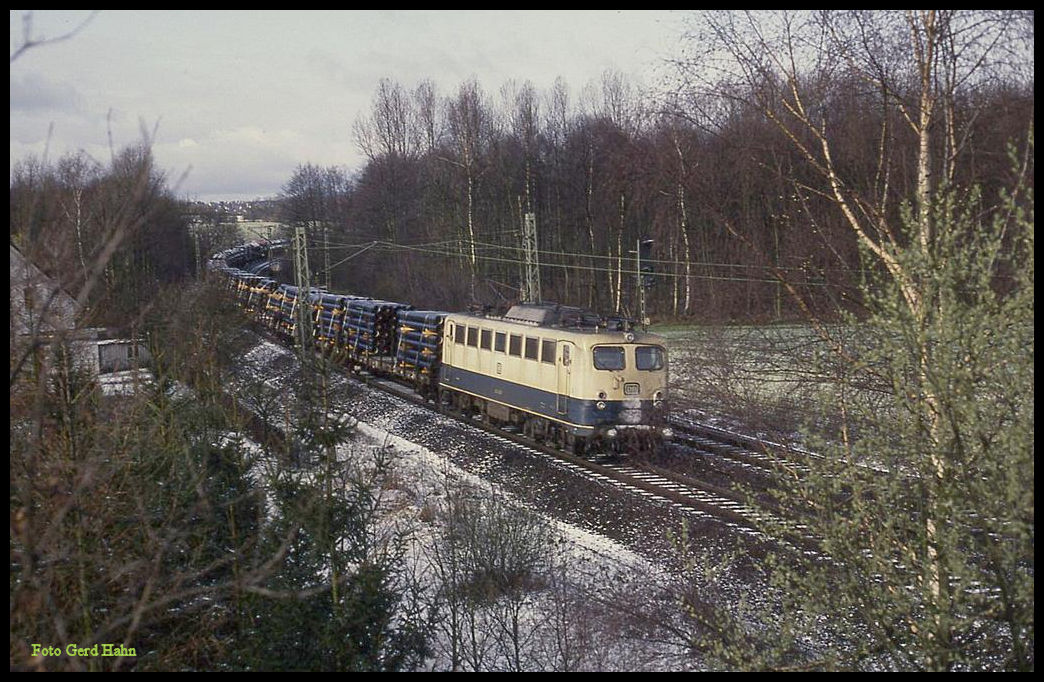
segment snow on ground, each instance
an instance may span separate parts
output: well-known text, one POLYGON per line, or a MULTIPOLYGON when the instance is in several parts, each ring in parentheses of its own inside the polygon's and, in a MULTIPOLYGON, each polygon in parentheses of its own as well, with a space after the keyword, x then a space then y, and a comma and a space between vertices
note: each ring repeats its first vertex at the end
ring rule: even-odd
POLYGON ((108 396, 133 395, 139 387, 155 383, 153 375, 147 368, 138 370, 126 370, 99 374, 97 379, 102 391, 103 395, 108 396))
MULTIPOLYGON (((683 615, 675 596, 676 577, 654 562, 618 542, 534 509, 520 495, 452 462, 445 453, 469 446, 457 436, 444 436, 447 419, 411 404, 388 409, 370 388, 353 397, 354 436, 338 450, 338 459, 360 465, 367 453, 392 452, 392 470, 384 476, 381 505, 389 532, 405 533, 411 540, 407 571, 425 582, 429 597, 437 592, 438 578, 435 568, 451 496, 465 490, 517 519, 529 518, 548 538, 533 579, 525 591, 470 605, 470 613, 477 627, 464 636, 470 655, 457 660, 457 668, 489 670, 523 669, 530 670, 683 670, 694 666, 682 638, 665 627, 683 615), (437 442, 444 453, 410 439, 411 424, 431 427, 426 443, 437 442)), ((285 348, 264 340, 242 357, 245 369, 235 383, 242 400, 264 402, 266 394, 278 396, 282 404, 292 401, 294 355, 285 348)), ((433 654, 424 667, 429 670, 453 669, 453 636, 444 619, 434 633, 433 654)), ((286 410, 269 408, 276 421, 286 410)), ((352 383, 339 376, 331 384, 352 383)), ((503 466, 503 462, 490 462, 489 467, 503 466)))
MULTIPOLYGON (((399 475, 410 479, 414 487, 438 481, 448 476, 458 481, 462 481, 476 489, 489 489, 494 493, 510 500, 511 494, 495 489, 494 485, 450 463, 444 458, 428 449, 379 428, 361 422, 355 427, 371 448, 392 447, 397 453, 396 469, 399 475)), ((589 557, 608 562, 614 566, 645 576, 652 583, 664 583, 671 578, 663 569, 617 542, 556 519, 546 518, 560 536, 568 542, 573 552, 580 557, 589 557)), ((514 503, 525 504, 514 499, 514 503)))
MULTIPOLYGON (((513 607, 520 607, 516 617, 521 634, 516 637, 525 641, 522 668, 528 670, 679 670, 685 665, 684 642, 663 643, 655 619, 663 617, 663 598, 674 578, 650 561, 612 540, 526 509, 524 500, 514 499, 510 493, 453 464, 434 451, 375 426, 360 421, 352 445, 358 450, 389 448, 395 453, 393 477, 397 494, 385 500, 400 530, 406 528, 416 543, 409 560, 415 563, 413 571, 435 584, 438 580, 429 567, 444 523, 442 514, 426 515, 426 509, 445 507, 448 490, 467 489, 508 506, 513 514, 534 514, 549 530, 550 546, 532 587, 525 594, 499 597, 498 601, 480 604, 476 618, 483 632, 478 639, 484 652, 480 661, 461 661, 461 667, 488 670, 515 669, 511 656, 515 636, 508 631, 513 607), (572 651, 562 641, 572 639, 572 651)), ((437 628, 433 655, 425 667, 431 670, 451 669, 449 632, 437 628)))

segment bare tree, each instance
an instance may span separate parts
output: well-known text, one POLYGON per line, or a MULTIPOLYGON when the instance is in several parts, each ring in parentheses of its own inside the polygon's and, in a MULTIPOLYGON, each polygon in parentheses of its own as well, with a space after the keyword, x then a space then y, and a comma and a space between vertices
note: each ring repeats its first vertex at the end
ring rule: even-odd
POLYGON ((438 112, 438 97, 434 83, 429 80, 423 80, 413 90, 413 98, 416 115, 417 124, 420 131, 423 151, 428 152, 434 151, 439 144, 441 133, 438 112))
POLYGON ((354 124, 356 143, 371 161, 381 157, 392 157, 409 158, 415 156, 423 136, 430 146, 433 134, 427 125, 423 134, 419 125, 419 118, 414 108, 410 95, 401 85, 383 77, 379 82, 369 116, 358 119, 354 124))
POLYGON ((446 105, 447 130, 453 149, 453 155, 443 157, 446 162, 458 168, 461 172, 464 185, 464 204, 462 224, 460 228, 463 255, 471 277, 473 299, 475 282, 478 272, 476 211, 477 207, 477 184, 485 169, 485 155, 494 133, 492 115, 481 88, 474 79, 461 86, 456 96, 447 100, 446 105))

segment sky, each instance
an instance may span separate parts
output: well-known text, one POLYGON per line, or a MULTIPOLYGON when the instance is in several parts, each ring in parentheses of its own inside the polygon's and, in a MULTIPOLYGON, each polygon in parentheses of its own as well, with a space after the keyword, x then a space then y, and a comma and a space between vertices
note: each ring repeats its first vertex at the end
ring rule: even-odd
POLYGON ((30 35, 33 41, 73 35, 24 50, 10 63, 11 166, 30 155, 52 160, 81 149, 103 164, 117 150, 150 137, 155 159, 179 197, 204 201, 275 197, 299 165, 342 166, 355 171, 364 161, 351 132, 355 120, 369 113, 379 80, 387 77, 409 89, 427 78, 435 83, 440 95, 451 95, 467 80, 475 78, 492 99, 506 82, 531 82, 541 94, 562 76, 574 98, 611 68, 638 85, 655 86, 667 59, 676 55, 684 24, 684 13, 664 10, 518 11, 381 10, 353 11, 125 11, 10 11, 11 56, 25 43, 26 15, 31 16, 30 35))

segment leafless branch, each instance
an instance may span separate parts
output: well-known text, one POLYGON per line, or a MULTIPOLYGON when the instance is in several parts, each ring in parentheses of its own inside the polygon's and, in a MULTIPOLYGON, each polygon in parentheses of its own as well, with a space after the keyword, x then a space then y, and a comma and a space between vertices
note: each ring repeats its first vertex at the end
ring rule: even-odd
POLYGON ((32 22, 33 16, 31 12, 27 12, 23 17, 23 31, 22 44, 10 55, 10 63, 13 63, 30 49, 41 46, 62 42, 75 36, 89 24, 100 11, 95 9, 88 17, 72 30, 62 35, 52 38, 33 38, 32 33, 32 22))

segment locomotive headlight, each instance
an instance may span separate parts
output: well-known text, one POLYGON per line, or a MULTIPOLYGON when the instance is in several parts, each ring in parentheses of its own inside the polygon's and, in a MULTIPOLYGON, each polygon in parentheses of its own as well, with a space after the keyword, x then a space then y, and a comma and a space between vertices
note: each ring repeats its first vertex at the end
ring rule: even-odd
POLYGON ((606 431, 606 436, 609 438, 615 438, 617 435, 617 431, 615 428, 611 428, 606 431))
POLYGON ((603 401, 598 401, 596 404, 596 408, 600 410, 604 410, 607 404, 603 401))
POLYGON ((661 431, 662 437, 666 440, 670 440, 673 436, 673 430, 668 427, 664 427, 661 431))
POLYGON ((625 342, 630 343, 634 341, 635 337, 633 333, 631 332, 627 332, 624 334, 624 338, 625 342))
POLYGON ((653 397, 653 401, 654 407, 662 407, 663 403, 663 391, 656 391, 653 397))

